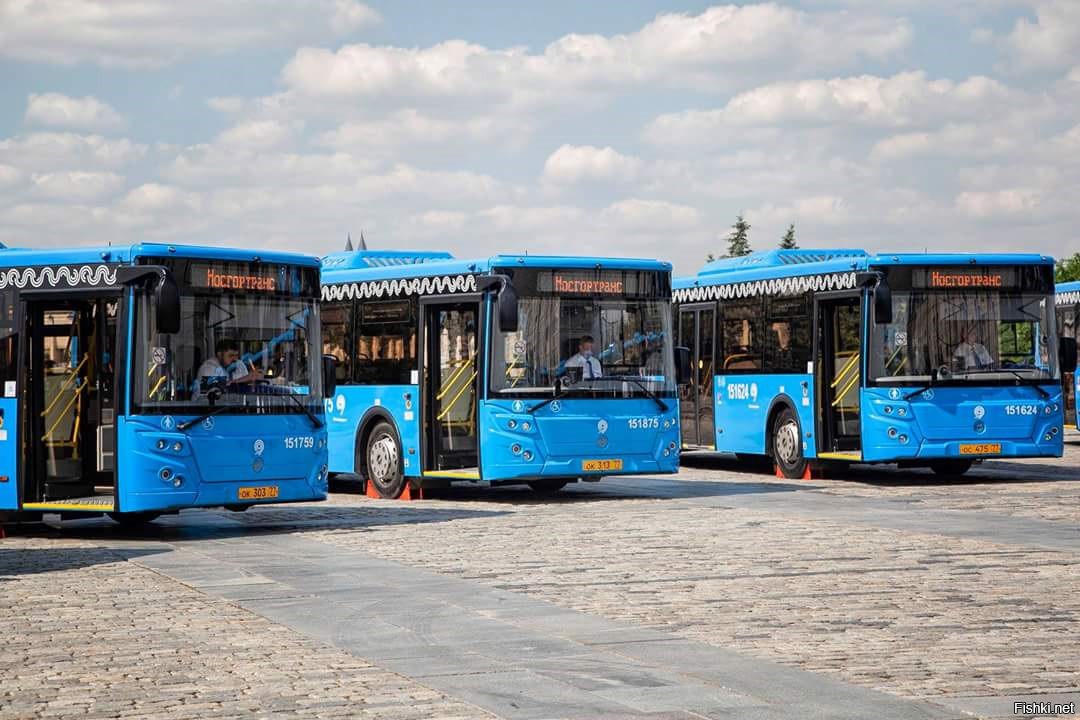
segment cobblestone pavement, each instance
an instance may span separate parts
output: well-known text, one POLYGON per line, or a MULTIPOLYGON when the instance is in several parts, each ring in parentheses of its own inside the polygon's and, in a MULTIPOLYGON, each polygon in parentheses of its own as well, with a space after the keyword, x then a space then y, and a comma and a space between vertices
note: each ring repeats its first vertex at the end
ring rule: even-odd
MULTIPOLYGON (((805 488, 706 459, 679 474, 681 480, 718 483, 719 506, 691 496, 661 500, 635 496, 633 480, 618 483, 626 493, 603 494, 611 482, 571 489, 563 502, 536 502, 525 492, 456 490, 435 501, 416 502, 407 509, 422 515, 433 507, 499 508, 499 516, 431 524, 378 526, 362 533, 334 529, 307 535, 332 544, 355 547, 386 558, 400 557, 402 546, 423 547, 409 562, 590 613, 679 634, 909 697, 970 696, 1080 692, 1080 533, 1073 551, 1051 550, 817 519, 799 508, 798 492, 825 495, 840 502, 869 498, 892 500, 899 509, 918 514, 922 508, 944 509, 989 525, 1002 516, 1034 517, 1076 530, 1080 522, 1080 446, 1071 445, 1065 460, 987 463, 965 480, 943 484, 925 472, 855 468, 847 479, 807 483, 805 488), (784 510, 766 512, 736 507, 747 482, 794 496, 784 510)), ((355 497, 337 496, 334 503, 366 502, 355 497)))
POLYGON ((484 712, 330 646, 314 642, 289 629, 126 561, 140 554, 64 539, 13 537, 0 541, 0 678, 0 718, 63 718, 348 717, 405 719, 491 717, 484 712))
MULTIPOLYGON (((925 472, 856 467, 844 479, 786 482, 715 457, 691 458, 677 479, 639 478, 572 486, 559 498, 544 500, 523 489, 454 489, 435 499, 408 503, 367 500, 345 484, 324 504, 260 507, 245 513, 187 511, 141 539, 122 535, 105 519, 0 540, 0 632, 6 640, 0 662, 0 717, 177 717, 276 716, 421 718, 485 717, 484 711, 423 678, 411 679, 325 640, 241 607, 223 587, 183 582, 147 568, 155 554, 210 543, 226 553, 221 538, 267 538, 268 548, 291 537, 333 553, 350 552, 434 572, 498 592, 527 597, 646 631, 659 631, 910 699, 922 698, 989 717, 982 700, 1020 696, 1080 698, 1080 444, 1071 444, 1063 461, 987 462, 962 480, 944 483, 925 472)), ((334 578, 313 575, 312 587, 334 578)))

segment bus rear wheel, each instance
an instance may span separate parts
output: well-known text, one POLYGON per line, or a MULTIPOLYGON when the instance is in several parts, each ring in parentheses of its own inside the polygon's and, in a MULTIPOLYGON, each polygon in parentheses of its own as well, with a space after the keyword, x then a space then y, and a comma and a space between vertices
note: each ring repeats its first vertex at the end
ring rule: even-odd
POLYGON ((972 467, 973 461, 969 460, 941 460, 930 463, 930 468, 936 475, 957 477, 963 475, 972 467))
POLYGON ((530 488, 539 495, 554 495, 564 488, 568 483, 568 481, 562 480, 539 480, 528 482, 530 488))
POLYGON ((807 461, 803 453, 801 438, 801 432, 796 414, 790 408, 786 407, 779 412, 774 421, 772 431, 772 455, 777 467, 785 478, 792 479, 799 479, 804 476, 807 466, 807 461))
POLYGON ((107 514, 112 520, 125 527, 136 527, 151 523, 159 517, 161 513, 149 511, 141 512, 112 512, 107 514))
POLYGON ((381 498, 394 499, 400 497, 404 490, 406 479, 403 474, 400 445, 393 428, 389 423, 382 421, 375 425, 368 437, 365 453, 367 481, 371 483, 381 498))

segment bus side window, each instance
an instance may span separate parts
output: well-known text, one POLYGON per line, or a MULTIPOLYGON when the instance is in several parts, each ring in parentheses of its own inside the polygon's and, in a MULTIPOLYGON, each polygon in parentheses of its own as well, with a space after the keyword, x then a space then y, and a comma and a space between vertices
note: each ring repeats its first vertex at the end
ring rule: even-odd
POLYGON ((760 369, 763 363, 763 349, 764 298, 752 298, 751 299, 734 301, 723 304, 722 334, 724 359, 722 365, 723 371, 744 371, 760 369))
POLYGON ((765 371, 773 373, 804 373, 810 355, 811 337, 811 320, 807 296, 769 298, 764 340, 765 350, 765 371))
POLYGON ((353 358, 355 363, 354 377, 357 384, 386 385, 410 385, 412 371, 417 369, 417 337, 416 300, 393 300, 388 301, 369 301, 359 305, 353 358))
POLYGON ((351 358, 346 349, 351 345, 353 308, 350 302, 325 304, 321 310, 323 354, 333 355, 337 359, 336 372, 338 384, 348 384, 352 377, 351 372, 352 365, 351 358))

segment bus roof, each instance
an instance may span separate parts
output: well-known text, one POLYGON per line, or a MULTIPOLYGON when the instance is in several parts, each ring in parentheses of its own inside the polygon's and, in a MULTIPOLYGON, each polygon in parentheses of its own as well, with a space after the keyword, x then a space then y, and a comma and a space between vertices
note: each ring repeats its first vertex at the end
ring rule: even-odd
POLYGON ((1056 290, 1061 293, 1068 292, 1075 292, 1080 291, 1080 281, 1068 281, 1070 282, 1056 283, 1056 290))
POLYGON ((889 265, 961 265, 984 264, 992 265, 1053 264, 1052 257, 1035 254, 907 253, 883 253, 872 255, 861 249, 797 249, 793 250, 775 249, 732 258, 724 258, 706 263, 696 275, 676 278, 673 282, 673 289, 686 288, 789 277, 848 272, 889 265))
POLYGON ((1069 305, 1080 304, 1080 281, 1071 281, 1056 284, 1056 305, 1069 305))
POLYGON ((231 247, 186 245, 155 243, 140 243, 120 246, 88 246, 41 248, 0 248, 0 267, 13 267, 105 262, 128 263, 143 257, 183 257, 213 260, 250 262, 256 260, 273 263, 302 265, 316 267, 320 264, 317 257, 298 253, 248 249, 231 247))
POLYGON ((322 259, 323 284, 358 281, 460 274, 484 274, 497 267, 582 268, 596 268, 636 270, 670 271, 671 263, 645 259, 501 254, 479 259, 458 259, 445 252, 407 251, 360 251, 332 253, 322 259))

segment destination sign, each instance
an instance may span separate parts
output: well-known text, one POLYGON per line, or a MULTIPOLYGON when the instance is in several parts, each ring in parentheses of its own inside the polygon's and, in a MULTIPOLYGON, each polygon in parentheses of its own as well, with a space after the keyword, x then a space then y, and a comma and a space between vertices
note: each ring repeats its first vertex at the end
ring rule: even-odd
POLYGON ((917 290, 964 291, 1011 291, 1049 293, 1053 286, 1053 266, 1037 264, 1026 265, 1020 264, 1014 266, 996 265, 972 267, 964 266, 894 266, 886 270, 889 285, 894 292, 909 289, 917 290))
POLYGON ((238 266, 220 265, 197 265, 192 265, 191 282, 194 287, 222 290, 231 290, 265 292, 276 292, 279 288, 279 274, 271 269, 264 269, 252 270, 238 266))
POLYGON ((624 270, 568 270, 541 270, 516 272, 514 279, 515 287, 522 293, 536 292, 542 294, 584 296, 652 297, 664 297, 670 295, 670 286, 667 273, 652 271, 624 270))
POLYGON ((1000 288, 1005 286, 1005 279, 1001 272, 985 272, 977 273, 931 270, 929 274, 929 287, 940 288, 1000 288))

